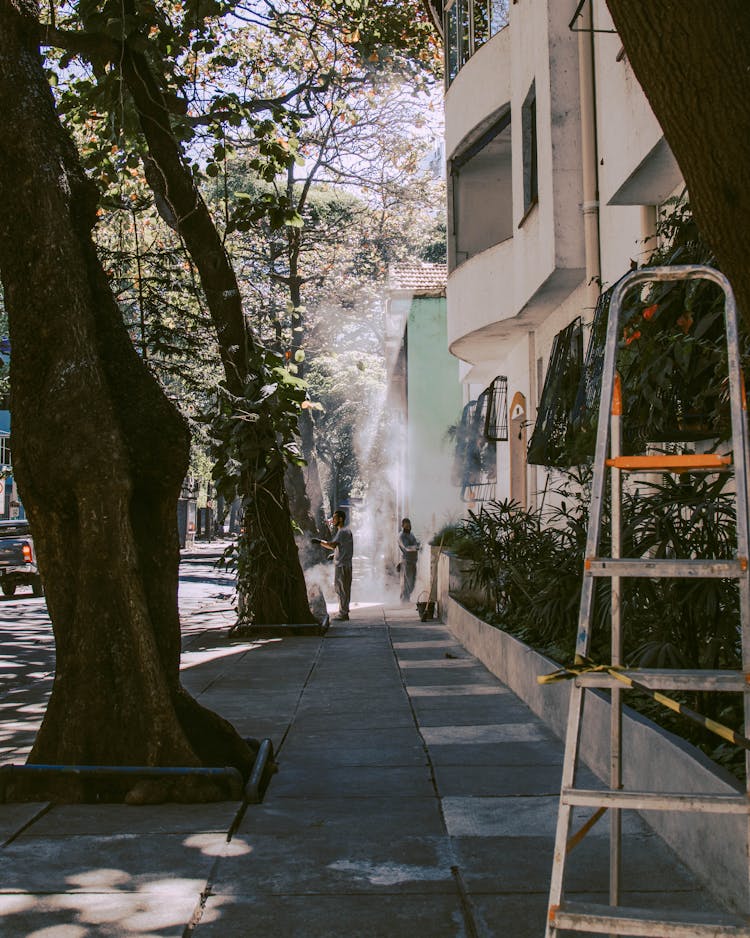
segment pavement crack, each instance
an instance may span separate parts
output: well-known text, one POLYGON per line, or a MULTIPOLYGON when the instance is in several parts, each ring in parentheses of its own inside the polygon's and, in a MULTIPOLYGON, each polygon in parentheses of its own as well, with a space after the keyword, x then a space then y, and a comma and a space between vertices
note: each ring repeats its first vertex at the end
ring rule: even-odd
POLYGON ((25 831, 49 812, 53 808, 53 803, 49 802, 38 811, 24 824, 0 845, 3 848, 8 846, 12 843, 25 831))
POLYGON ((384 617, 387 628, 388 639, 400 677, 400 681, 410 709, 415 728, 421 740, 430 775, 431 784, 435 796, 451 862, 450 871, 455 884, 464 920, 467 938, 480 938, 474 908, 465 885, 456 856, 453 840, 448 830, 434 765, 429 748, 422 731, 414 704, 413 698, 409 695, 403 669, 398 666, 398 658, 393 643, 390 626, 384 612, 384 617))

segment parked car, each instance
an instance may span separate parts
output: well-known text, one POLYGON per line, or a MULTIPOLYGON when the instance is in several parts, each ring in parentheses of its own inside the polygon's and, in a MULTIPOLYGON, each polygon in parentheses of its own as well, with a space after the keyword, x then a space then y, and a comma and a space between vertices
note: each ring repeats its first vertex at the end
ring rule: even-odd
POLYGON ((13 596, 19 585, 30 585, 34 596, 43 595, 42 581, 37 568, 36 555, 28 521, 16 520, 18 521, 0 521, 0 589, 5 596, 13 596))

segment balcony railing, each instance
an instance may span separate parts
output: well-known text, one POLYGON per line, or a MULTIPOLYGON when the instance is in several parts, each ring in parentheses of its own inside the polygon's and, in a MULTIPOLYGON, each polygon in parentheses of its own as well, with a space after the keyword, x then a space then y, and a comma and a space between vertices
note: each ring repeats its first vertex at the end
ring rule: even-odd
POLYGON ((468 60, 484 43, 509 23, 509 0, 448 0, 444 7, 445 63, 446 85, 450 85, 460 69, 468 60))

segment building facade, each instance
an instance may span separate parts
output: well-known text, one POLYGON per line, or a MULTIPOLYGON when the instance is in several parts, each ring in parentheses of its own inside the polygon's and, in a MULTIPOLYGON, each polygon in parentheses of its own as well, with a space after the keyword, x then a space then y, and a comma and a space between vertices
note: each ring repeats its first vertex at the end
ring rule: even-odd
POLYGON ((465 403, 477 400, 499 376, 507 380, 508 439, 497 441, 495 498, 511 497, 528 506, 537 506, 547 478, 544 468, 527 464, 527 444, 533 429, 556 335, 580 317, 582 337, 590 324, 599 294, 647 256, 654 245, 657 208, 684 188, 679 170, 628 61, 603 0, 446 0, 443 10, 446 63, 445 123, 448 196, 447 328, 449 349, 460 361, 465 403))
POLYGON ((463 403, 458 360, 448 352, 445 291, 446 265, 415 262, 391 266, 389 276, 386 321, 386 353, 389 378, 389 408, 396 417, 397 438, 394 442, 394 498, 392 522, 395 531, 402 516, 410 516, 417 538, 424 542, 445 524, 461 516, 463 507, 453 477, 452 458, 455 430, 460 420, 463 403))

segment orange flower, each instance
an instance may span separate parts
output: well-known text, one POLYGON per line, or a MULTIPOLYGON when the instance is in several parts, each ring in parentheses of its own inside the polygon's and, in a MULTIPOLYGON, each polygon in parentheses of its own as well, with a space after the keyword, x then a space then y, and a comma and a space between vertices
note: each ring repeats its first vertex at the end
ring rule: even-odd
POLYGON ((635 341, 641 337, 641 333, 639 330, 635 330, 626 340, 626 345, 630 345, 634 341, 635 341))
POLYGON ((648 321, 652 319, 656 313, 658 309, 658 304, 653 304, 643 310, 642 315, 644 319, 648 321))
POLYGON ((688 333, 693 323, 693 318, 690 312, 685 312, 676 320, 676 324, 681 328, 684 334, 688 333))

